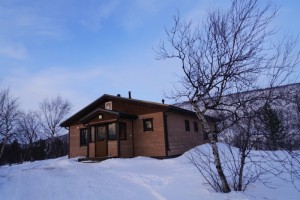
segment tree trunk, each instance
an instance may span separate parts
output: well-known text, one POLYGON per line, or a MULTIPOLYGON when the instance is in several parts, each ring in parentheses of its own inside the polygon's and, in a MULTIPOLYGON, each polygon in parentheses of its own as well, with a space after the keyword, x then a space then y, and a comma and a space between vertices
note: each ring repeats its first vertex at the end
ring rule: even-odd
POLYGON ((209 133, 210 144, 211 144, 214 157, 214 163, 220 179, 222 188, 222 192, 227 193, 229 193, 231 190, 229 186, 225 175, 223 171, 219 154, 218 148, 215 137, 214 136, 212 132, 209 133))
POLYGON ((214 157, 214 163, 219 177, 221 182, 221 188, 222 192, 227 193, 231 192, 231 190, 229 186, 221 164, 221 162, 218 149, 216 138, 213 132, 210 127, 208 122, 205 117, 201 112, 197 105, 194 103, 192 103, 193 106, 198 118, 203 122, 204 127, 204 131, 208 133, 209 138, 213 153, 214 157))
POLYGON ((243 183, 243 172, 245 164, 246 155, 245 154, 245 150, 243 149, 241 149, 242 153, 241 151, 241 157, 240 166, 241 164, 239 171, 239 175, 238 173, 239 177, 238 182, 237 191, 242 191, 243 183))
POLYGON ((0 159, 3 155, 4 150, 6 143, 7 145, 7 139, 6 137, 3 141, 0 152, 0 159))
POLYGON ((29 144, 29 157, 31 162, 35 161, 34 160, 33 155, 32 157, 33 145, 33 141, 34 140, 30 139, 29 144))
POLYGON ((52 158, 53 154, 52 156, 52 151, 53 145, 52 147, 53 144, 54 136, 51 136, 50 141, 49 143, 48 141, 48 147, 46 153, 46 157, 47 159, 52 158))

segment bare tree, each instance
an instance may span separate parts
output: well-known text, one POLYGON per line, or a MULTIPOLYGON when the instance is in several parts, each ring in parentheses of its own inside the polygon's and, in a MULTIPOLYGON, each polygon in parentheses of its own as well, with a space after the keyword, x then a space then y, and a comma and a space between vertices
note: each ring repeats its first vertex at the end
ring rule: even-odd
POLYGON ((50 139, 47 150, 46 155, 48 158, 52 155, 54 139, 61 134, 61 129, 62 129, 59 125, 70 112, 71 108, 71 103, 67 100, 62 99, 59 95, 58 97, 51 99, 45 98, 40 104, 40 111, 41 125, 44 132, 47 138, 50 139))
POLYGON ((32 153, 34 142, 36 142, 38 140, 41 133, 40 126, 40 120, 38 115, 37 112, 31 111, 30 111, 27 113, 22 112, 20 115, 20 116, 17 121, 17 125, 18 137, 22 142, 24 144, 28 146, 29 152, 29 156, 31 161, 34 161, 34 157, 33 157, 32 153))
POLYGON ((256 166, 256 162, 250 161, 253 159, 252 150, 261 145, 264 138, 264 134, 259 131, 260 129, 256 126, 260 124, 261 114, 261 107, 258 105, 265 102, 260 99, 259 100, 246 102, 242 105, 240 105, 238 112, 235 113, 239 119, 228 119, 222 123, 228 123, 232 126, 224 126, 229 128, 230 134, 225 129, 220 137, 227 138, 227 144, 229 144, 226 149, 229 153, 225 160, 231 160, 231 162, 225 162, 225 167, 230 173, 229 177, 231 180, 231 187, 236 191, 242 191, 246 190, 247 186, 261 178, 262 175, 266 174, 266 170, 262 170, 256 166))
MULTIPOLYGON (((230 8, 224 11, 215 9, 211 9, 208 13, 207 19, 200 25, 195 25, 191 22, 182 21, 178 15, 174 17, 174 25, 170 30, 166 30, 167 38, 166 43, 163 42, 160 46, 158 54, 158 59, 179 59, 183 73, 181 77, 181 89, 177 89, 173 95, 174 98, 179 99, 186 98, 190 102, 198 117, 204 123, 204 131, 208 133, 214 159, 213 163, 217 172, 217 178, 215 179, 220 187, 216 189, 226 193, 231 191, 227 178, 222 167, 221 160, 217 144, 217 135, 210 128, 204 114, 212 112, 217 114, 222 113, 223 119, 230 118, 235 118, 237 111, 244 103, 249 101, 250 95, 238 95, 238 94, 268 86, 270 89, 268 94, 264 94, 263 98, 267 100, 271 96, 272 88, 285 82, 297 64, 299 60, 299 52, 295 52, 296 46, 296 41, 291 37, 286 37, 280 43, 272 42, 274 31, 268 27, 277 13, 277 9, 268 4, 263 5, 257 0, 232 0, 230 8)), ((262 98, 258 96, 254 98, 262 98)))
POLYGON ((5 146, 15 135, 14 129, 15 123, 19 113, 18 108, 17 98, 11 97, 9 89, 4 89, 0 91, 0 135, 1 145, 0 154, 0 158, 2 157, 5 146))

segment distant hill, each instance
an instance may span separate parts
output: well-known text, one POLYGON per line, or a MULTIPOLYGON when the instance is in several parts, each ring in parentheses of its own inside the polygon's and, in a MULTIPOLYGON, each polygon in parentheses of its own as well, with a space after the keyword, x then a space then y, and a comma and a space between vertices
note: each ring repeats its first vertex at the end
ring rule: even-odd
MULTIPOLYGON (((270 94, 270 99, 268 102, 270 108, 275 114, 278 118, 282 124, 284 133, 289 138, 287 142, 294 148, 300 149, 300 83, 294 83, 277 87, 271 89, 269 88, 253 90, 245 92, 238 94, 233 94, 229 96, 225 96, 224 101, 228 101, 230 105, 230 103, 236 101, 237 97, 241 98, 246 98, 250 97, 254 100, 246 105, 246 109, 237 112, 239 116, 245 115, 245 112, 256 111, 261 111, 263 107, 266 103, 266 101, 263 97, 270 94)), ((219 125, 219 129, 223 131, 220 138, 223 142, 232 142, 228 138, 224 141, 224 138, 226 138, 226 134, 233 134, 237 132, 236 127, 230 127, 223 130, 224 124, 219 125)), ((231 116, 227 115, 221 112, 215 112, 209 111, 205 114, 224 119, 228 120, 231 116)), ((191 104, 187 101, 175 104, 175 106, 194 111, 191 104)), ((256 121, 252 128, 258 124, 259 123, 263 124, 263 121, 256 121)), ((230 107, 227 107, 227 109, 234 109, 234 106, 230 107)), ((236 102, 235 106, 239 104, 236 102)), ((244 127, 247 124, 243 124, 244 127)))

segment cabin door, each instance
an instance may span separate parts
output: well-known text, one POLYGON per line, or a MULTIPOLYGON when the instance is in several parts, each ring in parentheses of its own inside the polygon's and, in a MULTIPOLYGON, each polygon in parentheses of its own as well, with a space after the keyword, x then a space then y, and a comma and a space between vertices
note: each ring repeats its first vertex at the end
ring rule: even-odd
POLYGON ((97 126, 97 130, 96 145, 96 157, 106 157, 107 155, 107 126, 105 125, 100 125, 102 126, 97 126))

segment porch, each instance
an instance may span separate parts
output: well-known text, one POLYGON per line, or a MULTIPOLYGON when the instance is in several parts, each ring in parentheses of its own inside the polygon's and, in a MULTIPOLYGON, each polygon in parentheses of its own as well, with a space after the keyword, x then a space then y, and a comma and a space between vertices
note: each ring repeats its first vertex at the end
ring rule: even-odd
POLYGON ((93 112, 89 114, 80 120, 81 124, 85 127, 81 129, 80 137, 80 141, 86 144, 85 146, 86 148, 86 158, 79 159, 79 161, 101 161, 105 160, 109 158, 122 157, 133 157, 133 121, 138 117, 135 115, 131 115, 114 111, 102 109, 98 108, 93 112))

